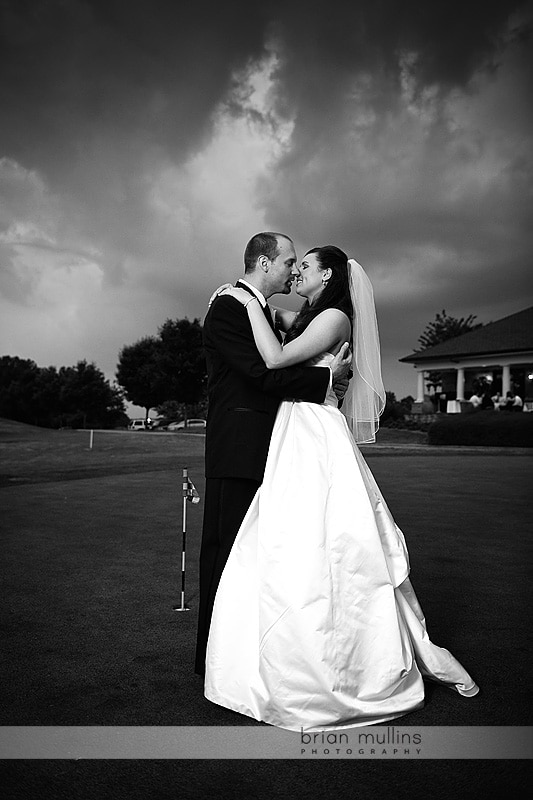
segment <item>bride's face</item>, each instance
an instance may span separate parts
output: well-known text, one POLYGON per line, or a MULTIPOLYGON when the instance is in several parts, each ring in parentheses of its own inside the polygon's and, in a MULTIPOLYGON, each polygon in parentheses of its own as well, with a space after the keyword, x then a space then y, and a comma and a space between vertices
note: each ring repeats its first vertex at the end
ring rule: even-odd
POLYGON ((296 278, 296 293, 305 298, 311 303, 316 296, 323 290, 323 280, 328 272, 320 268, 316 253, 311 253, 306 255, 298 269, 298 274, 296 278))

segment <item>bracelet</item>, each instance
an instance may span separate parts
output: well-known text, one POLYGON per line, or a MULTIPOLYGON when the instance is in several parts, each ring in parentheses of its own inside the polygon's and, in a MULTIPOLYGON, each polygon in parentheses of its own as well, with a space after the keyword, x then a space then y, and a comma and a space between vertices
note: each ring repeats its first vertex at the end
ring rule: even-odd
POLYGON ((256 300, 259 302, 258 298, 255 296, 253 296, 243 304, 244 308, 246 309, 249 304, 253 301, 256 300))

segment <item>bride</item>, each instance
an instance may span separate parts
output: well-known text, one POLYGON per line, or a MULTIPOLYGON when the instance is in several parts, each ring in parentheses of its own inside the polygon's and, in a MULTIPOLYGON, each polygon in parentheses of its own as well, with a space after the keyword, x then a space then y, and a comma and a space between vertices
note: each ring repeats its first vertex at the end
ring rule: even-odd
POLYGON ((340 411, 333 390, 322 405, 288 400, 281 403, 272 435, 264 479, 244 519, 223 572, 215 600, 206 659, 205 697, 217 704, 284 729, 310 731, 334 729, 385 722, 424 706, 423 677, 436 680, 469 698, 479 692, 477 685, 450 652, 430 642, 422 611, 410 582, 408 555, 403 534, 396 525, 357 444, 374 440, 385 397, 380 371, 379 343, 372 288, 362 268, 335 246, 310 249, 299 268, 295 291, 306 300, 299 313, 276 309, 277 323, 286 334, 283 346, 279 344, 257 300, 243 289, 231 287, 224 291, 246 306, 257 347, 268 368, 276 369, 303 362, 321 366, 329 364, 344 342, 352 341, 354 375, 340 411))

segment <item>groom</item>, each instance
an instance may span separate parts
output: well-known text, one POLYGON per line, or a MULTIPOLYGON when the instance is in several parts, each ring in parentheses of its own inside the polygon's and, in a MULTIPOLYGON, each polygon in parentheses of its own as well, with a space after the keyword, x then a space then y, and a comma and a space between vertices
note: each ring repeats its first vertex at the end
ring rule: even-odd
MULTIPOLYGON (((344 384, 351 360, 340 353, 330 367, 305 367, 297 365, 289 368, 274 370, 267 369, 256 347, 247 313, 243 305, 230 296, 218 296, 212 303, 204 323, 204 344, 207 362, 209 407, 205 449, 206 483, 202 542, 200 556, 200 598, 195 672, 205 674, 205 656, 213 604, 220 577, 241 523, 262 480, 273 426, 280 401, 288 397, 322 404, 332 381, 344 384)), ((245 275, 237 284, 259 298, 269 324, 274 328, 272 315, 266 300, 275 293, 289 294, 296 271, 296 254, 292 240, 284 234, 265 232, 255 235, 249 242, 244 253, 245 275)))

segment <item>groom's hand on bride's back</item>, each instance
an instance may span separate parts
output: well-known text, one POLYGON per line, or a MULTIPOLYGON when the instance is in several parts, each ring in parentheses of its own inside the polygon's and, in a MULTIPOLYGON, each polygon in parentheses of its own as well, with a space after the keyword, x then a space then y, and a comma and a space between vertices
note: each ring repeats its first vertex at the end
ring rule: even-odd
POLYGON ((344 343, 332 362, 331 361, 331 366, 334 384, 342 380, 350 377, 349 373, 351 369, 352 359, 352 355, 349 347, 349 343, 344 343))
POLYGON ((339 408, 341 407, 343 400, 349 384, 349 380, 351 376, 351 372, 349 377, 347 376, 334 382, 332 387, 335 394, 339 403, 339 408))
POLYGON ((351 369, 352 355, 349 349, 349 344, 345 342, 331 364, 332 374, 332 387, 339 402, 341 404, 348 387, 349 381, 353 374, 351 369))

